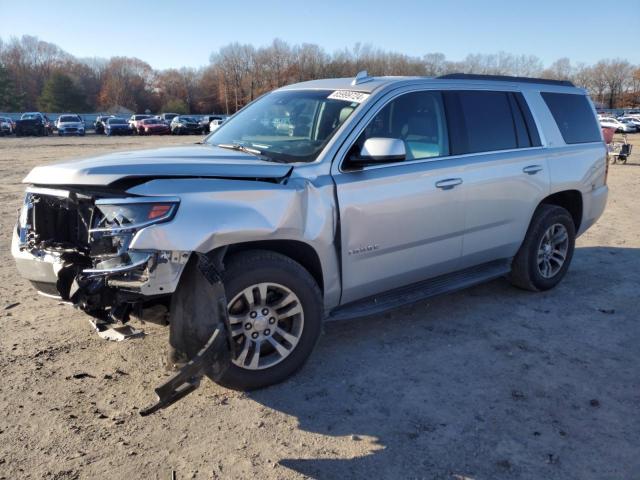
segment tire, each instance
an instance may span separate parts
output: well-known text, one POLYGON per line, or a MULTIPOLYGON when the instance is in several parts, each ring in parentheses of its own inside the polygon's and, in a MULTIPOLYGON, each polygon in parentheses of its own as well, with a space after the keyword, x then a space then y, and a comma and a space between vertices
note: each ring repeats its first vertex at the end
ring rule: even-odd
POLYGON ((520 288, 532 291, 544 291, 555 287, 564 277, 571 262, 575 246, 575 227, 572 216, 567 210, 559 206, 542 204, 535 211, 524 240, 512 263, 512 270, 509 277, 512 284, 520 288), (563 255, 564 260, 560 260, 563 255))
MULTIPOLYGON (((234 359, 218 381, 222 385, 233 389, 250 390, 266 387, 283 381, 300 369, 309 357, 321 334, 323 305, 321 292, 316 282, 307 270, 298 263, 286 256, 271 251, 254 250, 236 254, 225 260, 225 269, 222 276, 228 303, 232 307, 233 299, 250 286, 264 282, 272 283, 287 289, 298 298, 302 313, 284 320, 294 323, 294 318, 303 319, 297 343, 286 357, 269 367, 258 369, 243 368, 237 365, 241 347, 238 342, 244 337, 244 342, 248 337, 243 334, 234 338, 234 344, 238 350, 231 353, 234 359)), ((232 323, 232 333, 238 331, 233 327, 243 328, 243 321, 240 325, 232 323)), ((278 319, 276 326, 286 327, 278 319)), ((230 323, 235 320, 230 311, 230 323)), ((280 343, 286 343, 283 337, 279 337, 280 343)), ((298 306, 294 305, 289 312, 298 306)), ((266 347, 271 348, 267 341, 266 347)))
MULTIPOLYGON (((229 310, 233 350, 230 358, 206 372, 210 378, 223 386, 238 390, 252 390, 272 385, 283 381, 301 368, 313 350, 321 332, 323 306, 321 293, 314 279, 305 268, 290 258, 278 253, 264 250, 252 250, 230 255, 224 262, 224 270, 221 275, 229 310), (256 345, 262 345, 258 355, 259 361, 252 366, 252 361, 256 359, 256 345), (263 287, 266 292, 265 303, 261 301, 263 287), (253 322, 251 331, 246 325, 253 322)), ((182 311, 197 312, 185 315, 177 314, 170 316, 171 325, 169 358, 185 360, 193 357, 207 340, 211 332, 211 315, 207 313, 198 321, 199 312, 210 312, 213 307, 211 296, 215 289, 201 283, 207 281, 195 271, 195 262, 187 265, 181 281, 186 289, 186 300, 172 302, 172 313, 182 311), (199 302, 200 295, 206 295, 205 299, 199 302)))

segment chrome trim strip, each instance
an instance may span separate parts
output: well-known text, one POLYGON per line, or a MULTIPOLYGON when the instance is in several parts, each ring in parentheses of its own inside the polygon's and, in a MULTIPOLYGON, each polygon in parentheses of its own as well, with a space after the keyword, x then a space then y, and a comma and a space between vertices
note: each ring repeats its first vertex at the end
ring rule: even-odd
POLYGON ((153 255, 154 254, 147 254, 143 259, 136 262, 132 264, 120 267, 109 269, 86 269, 81 272, 87 274, 106 275, 118 273, 124 273, 135 269, 145 265, 149 262, 153 255))
POLYGON ((70 194, 70 191, 58 189, 53 189, 40 187, 30 186, 26 188, 26 193, 39 194, 58 197, 65 198, 69 198, 70 194))

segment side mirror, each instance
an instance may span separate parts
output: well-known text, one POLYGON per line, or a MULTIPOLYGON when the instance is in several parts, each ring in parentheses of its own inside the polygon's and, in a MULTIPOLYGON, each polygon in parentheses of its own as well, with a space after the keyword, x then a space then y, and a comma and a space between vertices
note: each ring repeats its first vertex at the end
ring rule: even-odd
POLYGON ((404 141, 394 138, 378 138, 374 137, 366 140, 359 153, 355 158, 350 159, 350 163, 358 165, 404 161, 406 158, 406 151, 404 141))

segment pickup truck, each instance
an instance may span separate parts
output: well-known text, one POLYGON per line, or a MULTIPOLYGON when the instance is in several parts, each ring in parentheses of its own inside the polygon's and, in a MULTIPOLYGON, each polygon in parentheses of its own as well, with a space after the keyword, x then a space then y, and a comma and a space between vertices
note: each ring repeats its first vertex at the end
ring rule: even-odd
POLYGON ((303 365, 318 340, 323 321, 362 317, 500 277, 530 292, 553 289, 565 276, 573 256, 576 237, 593 225, 604 211, 607 197, 607 153, 593 106, 585 91, 565 81, 456 74, 437 78, 371 77, 362 73, 355 78, 317 80, 283 87, 250 103, 197 145, 110 154, 34 168, 23 181, 28 185, 18 222, 13 231, 12 253, 20 273, 45 295, 69 302, 93 316, 116 324, 162 313, 170 325, 170 356, 178 365, 198 355, 221 316, 228 336, 229 358, 215 377, 221 384, 240 389, 258 388, 284 380, 303 365), (222 294, 211 288, 222 285, 222 294))

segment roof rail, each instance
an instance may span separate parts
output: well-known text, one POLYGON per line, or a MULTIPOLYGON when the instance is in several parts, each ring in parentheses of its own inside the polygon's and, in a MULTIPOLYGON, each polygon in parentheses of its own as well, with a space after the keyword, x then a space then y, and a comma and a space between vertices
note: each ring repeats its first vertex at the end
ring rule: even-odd
POLYGON ((575 86, 570 80, 556 80, 536 78, 501 75, 463 74, 465 73, 454 73, 435 77, 441 79, 477 80, 498 81, 545 84, 562 86, 575 87, 575 86))

